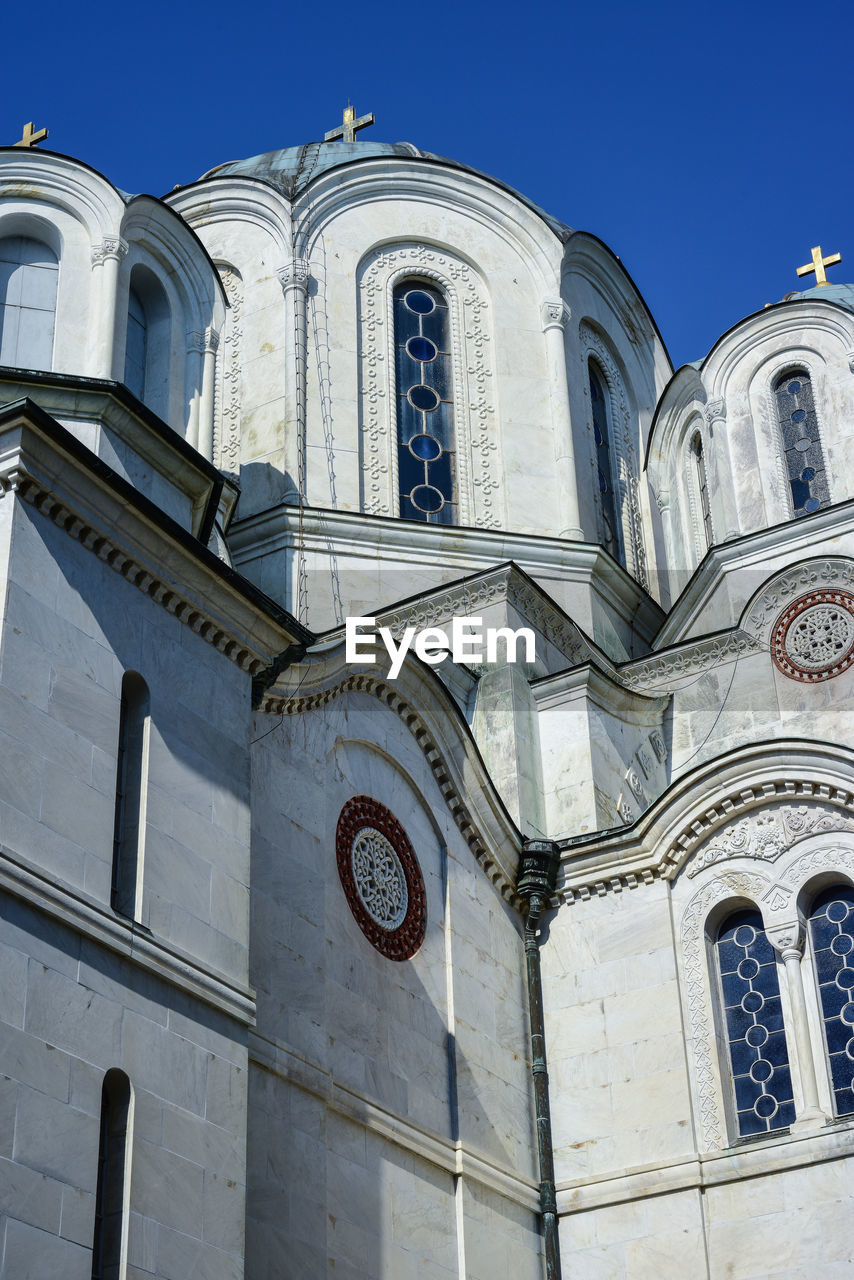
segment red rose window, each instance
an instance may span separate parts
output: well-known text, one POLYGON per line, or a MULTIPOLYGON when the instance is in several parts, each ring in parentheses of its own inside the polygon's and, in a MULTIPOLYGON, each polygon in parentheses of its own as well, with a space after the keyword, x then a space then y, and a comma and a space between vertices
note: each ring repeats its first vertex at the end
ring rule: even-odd
POLYGON ((372 797, 354 796, 344 805, 337 825, 336 848, 339 876, 352 912, 361 930, 376 949, 389 959, 401 961, 410 958, 422 944, 426 927, 426 895, 422 874, 406 832, 391 812, 372 797))

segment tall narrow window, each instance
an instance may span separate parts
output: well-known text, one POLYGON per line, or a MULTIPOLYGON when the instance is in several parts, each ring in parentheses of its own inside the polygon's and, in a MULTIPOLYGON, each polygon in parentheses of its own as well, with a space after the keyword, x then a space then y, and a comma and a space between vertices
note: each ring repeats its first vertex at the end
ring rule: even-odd
POLYGON ((426 282, 409 280, 397 285, 394 292, 399 503, 401 517, 437 524, 455 524, 458 519, 450 318, 447 302, 441 291, 426 282))
POLYGON ((830 497, 813 396, 810 376, 804 369, 787 374, 777 380, 774 389, 795 518, 812 513, 830 504, 830 497))
POLYGON ((129 293, 128 306, 128 317, 124 380, 125 384, 141 401, 145 398, 145 379, 147 336, 147 324, 144 306, 136 290, 132 288, 129 293))
POLYGON ((760 913, 755 910, 744 910, 729 916, 718 931, 716 947, 722 1002, 725 1018, 733 1096, 739 1136, 745 1137, 768 1133, 791 1125, 795 1119, 792 1083, 783 1020, 775 952, 765 933, 760 913))
POLYGON ((828 1057, 836 1114, 840 1116, 854 1113, 854 889, 847 885, 837 885, 825 891, 815 900, 810 915, 810 939, 820 997, 825 1045, 828 1057))
POLYGON ((149 692, 145 681, 136 672, 125 672, 122 682, 117 774, 113 861, 112 904, 114 910, 131 919, 138 919, 140 905, 144 848, 149 726, 149 692))
POLYGON ((691 442, 691 450, 695 471, 695 478, 699 503, 699 513, 702 529, 702 535, 707 549, 713 545, 713 538, 707 476, 701 435, 698 430, 694 435, 691 442))
POLYGON ((604 547, 618 561, 622 561, 617 512, 617 498, 614 490, 607 403, 603 380, 591 361, 588 369, 596 455, 597 475, 602 521, 602 538, 604 547))
POLYGON ((123 1280, 126 1268, 129 1204, 130 1166, 131 1085, 126 1073, 112 1068, 105 1075, 102 1088, 100 1136, 92 1259, 92 1280, 123 1280))
POLYGON ((55 254, 46 244, 25 237, 13 237, 0 240, 0 365, 49 370, 52 364, 58 272, 58 262, 55 254))

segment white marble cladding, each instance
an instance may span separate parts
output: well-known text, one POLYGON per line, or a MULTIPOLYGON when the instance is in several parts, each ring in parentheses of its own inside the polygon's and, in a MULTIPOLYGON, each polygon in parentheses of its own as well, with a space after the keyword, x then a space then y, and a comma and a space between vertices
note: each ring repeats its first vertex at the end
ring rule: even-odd
MULTIPOLYGON (((288 716, 253 748, 254 849, 251 981, 257 993, 257 1030, 252 1051, 267 1070, 254 1078, 265 1101, 249 1143, 250 1182, 258 1180, 258 1194, 249 1203, 249 1256, 260 1257, 278 1231, 279 1201, 268 1201, 260 1186, 274 1143, 282 1182, 296 1220, 303 1197, 325 1210, 321 1234, 299 1247, 330 1252, 358 1248, 374 1259, 376 1250, 426 1251, 435 1265, 453 1269, 458 1250, 467 1258, 465 1275, 487 1275, 495 1244, 467 1220, 457 1222, 451 1171, 462 1171, 473 1218, 483 1218, 476 1206, 493 1192, 512 1202, 502 1217, 523 1222, 511 1250, 524 1275, 536 1276, 538 1244, 531 1231, 535 1169, 531 1143, 532 1107, 526 1045, 526 1001, 519 919, 488 882, 459 833, 417 742, 401 719, 367 694, 343 694, 333 702, 300 716, 288 716), (406 831, 421 867, 426 889, 427 933, 421 949, 406 962, 390 962, 370 946, 354 919, 339 880, 335 858, 335 829, 344 801, 361 794, 372 796, 394 813, 406 831), (342 1206, 357 1191, 364 1215, 342 1206), (306 1148, 302 1130, 318 1133, 327 1135, 306 1148), (282 1117, 270 1135, 269 1114, 282 1117)), ((376 1260, 356 1263, 359 1275, 408 1275, 415 1262, 400 1255, 399 1267, 370 1271, 376 1260)))
POLYGON ((128 1277, 204 1275, 213 1280, 231 1280, 242 1274, 246 1183, 245 1141, 247 1078, 245 1031, 139 967, 10 895, 0 897, 2 932, 0 947, 0 1237, 4 1242, 2 1276, 64 1277, 68 1280, 89 1280, 92 1271, 102 1083, 106 1070, 119 1067, 130 1078, 133 1094, 128 1277))

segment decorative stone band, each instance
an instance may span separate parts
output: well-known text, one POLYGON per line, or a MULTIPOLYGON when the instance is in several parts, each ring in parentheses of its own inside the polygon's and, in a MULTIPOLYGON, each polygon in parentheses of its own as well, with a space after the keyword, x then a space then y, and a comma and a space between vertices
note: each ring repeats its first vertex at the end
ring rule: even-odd
POLYGON ((422 873, 406 832, 391 811, 370 796, 357 795, 346 802, 339 817, 336 834, 336 852, 339 877, 355 920, 370 943, 389 960, 401 961, 411 958, 422 945, 426 930, 426 893, 422 873))
POLYGON ((491 855, 475 824, 470 812, 450 777, 441 752, 417 711, 382 678, 368 673, 355 673, 331 687, 305 697, 283 698, 269 695, 261 702, 260 711, 274 715, 300 715, 328 705, 340 696, 350 692, 371 693, 397 714, 413 735, 430 766, 445 801, 458 828, 475 858, 495 888, 508 903, 518 910, 522 904, 513 884, 491 855))
POLYGON ((236 665, 253 676, 266 668, 269 658, 253 652, 228 633, 213 619, 111 540, 84 522, 36 478, 21 467, 0 473, 0 496, 15 493, 91 551, 118 573, 189 627, 236 665))
POLYGON ((787 677, 804 682, 822 681, 843 673, 854 661, 854 596, 846 591, 828 589, 808 593, 793 601, 779 616, 772 632, 771 651, 775 666, 787 677))
POLYGON ((647 658, 631 662, 618 670, 618 679, 629 688, 636 691, 669 686, 673 681, 700 673, 704 670, 727 663, 764 648, 762 641, 737 628, 725 636, 716 636, 678 646, 647 658))

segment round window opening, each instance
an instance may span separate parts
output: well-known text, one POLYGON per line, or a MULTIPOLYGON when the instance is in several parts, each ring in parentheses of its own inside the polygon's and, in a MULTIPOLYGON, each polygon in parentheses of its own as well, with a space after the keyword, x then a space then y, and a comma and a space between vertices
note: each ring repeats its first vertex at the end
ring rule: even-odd
POLYGON ((365 936, 378 951, 389 959, 400 961, 411 958, 423 943, 426 927, 426 895, 422 873, 406 832, 391 811, 370 796, 354 796, 346 803, 339 818, 336 835, 336 851, 339 876, 353 916, 365 936))
POLYGON ((778 618, 771 636, 772 659, 779 670, 787 677, 805 682, 815 682, 828 679, 846 670, 854 661, 854 596, 845 591, 824 590, 810 593, 795 600, 778 618))

